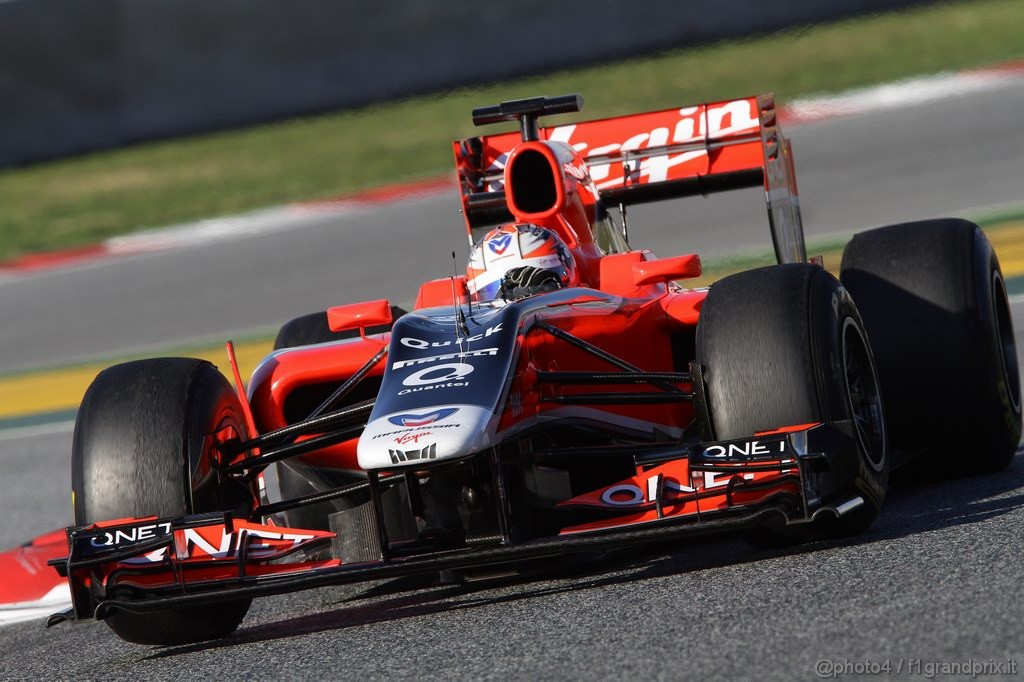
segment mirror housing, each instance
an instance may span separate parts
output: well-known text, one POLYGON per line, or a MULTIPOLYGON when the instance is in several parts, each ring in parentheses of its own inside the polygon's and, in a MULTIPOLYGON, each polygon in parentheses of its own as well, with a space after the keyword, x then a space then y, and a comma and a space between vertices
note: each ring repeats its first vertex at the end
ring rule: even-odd
POLYGON ((354 329, 360 329, 360 335, 364 334, 364 328, 387 324, 393 321, 391 307, 389 301, 385 299, 332 307, 327 310, 328 325, 331 331, 338 332, 354 329))
POLYGON ((698 254, 690 254, 663 259, 644 261, 632 265, 633 281, 636 286, 695 278, 702 274, 702 266, 698 254))

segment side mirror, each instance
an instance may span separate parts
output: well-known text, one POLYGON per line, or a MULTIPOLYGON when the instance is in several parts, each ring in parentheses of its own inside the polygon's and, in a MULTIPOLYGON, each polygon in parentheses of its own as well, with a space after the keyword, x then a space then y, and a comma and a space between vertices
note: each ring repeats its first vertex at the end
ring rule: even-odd
POLYGON ((702 266, 698 254, 690 254, 663 259, 644 261, 632 265, 633 281, 636 286, 687 279, 698 277, 702 274, 702 266))
POLYGON ((393 320, 390 303, 387 299, 379 300, 332 307, 327 310, 328 325, 331 331, 338 332, 353 329, 359 329, 362 335, 364 328, 387 324, 393 320))

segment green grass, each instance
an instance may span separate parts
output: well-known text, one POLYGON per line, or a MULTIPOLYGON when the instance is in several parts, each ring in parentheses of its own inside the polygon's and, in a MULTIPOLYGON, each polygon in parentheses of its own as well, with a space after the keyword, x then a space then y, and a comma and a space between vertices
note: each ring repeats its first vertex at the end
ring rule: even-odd
POLYGON ((782 102, 804 95, 829 92, 916 75, 1024 57, 1024 3, 1019 0, 970 0, 866 17, 745 40, 671 51, 660 55, 333 114, 303 118, 258 127, 138 146, 0 172, 0 260, 30 252, 80 245, 143 228, 233 213, 286 202, 334 196, 388 183, 436 176, 451 169, 450 140, 474 133, 468 115, 473 106, 540 94, 583 93, 587 102, 584 119, 774 91, 782 102))

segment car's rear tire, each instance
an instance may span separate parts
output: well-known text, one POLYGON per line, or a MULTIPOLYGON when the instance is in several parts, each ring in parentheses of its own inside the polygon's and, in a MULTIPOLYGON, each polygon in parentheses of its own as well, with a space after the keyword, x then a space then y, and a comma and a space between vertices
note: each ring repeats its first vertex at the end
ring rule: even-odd
MULTIPOLYGON (((247 436, 244 416, 238 398, 225 378, 207 361, 182 358, 159 358, 114 365, 98 375, 85 394, 76 420, 72 452, 72 480, 75 522, 80 525, 104 520, 149 516, 168 517, 230 509, 246 514, 254 505, 252 491, 240 484, 222 482, 211 466, 211 441, 207 436, 231 425, 241 439, 247 436)), ((104 620, 121 639, 141 644, 174 645, 223 637, 235 630, 244 617, 252 600, 244 599, 208 607, 183 608, 143 614, 117 610, 104 620)))
POLYGON ((801 541, 818 537, 845 535, 865 531, 879 513, 887 488, 889 466, 884 422, 871 351, 858 311, 850 296, 833 276, 815 265, 789 264, 756 269, 727 277, 711 286, 697 328, 696 353, 705 384, 704 399, 712 438, 723 440, 741 438, 776 428, 818 422, 854 420, 858 460, 845 471, 832 473, 832 495, 821 502, 838 505, 859 496, 864 504, 837 519, 829 518, 814 526, 791 526, 764 530, 750 539, 801 541))
POLYGON ((875 354, 893 447, 908 453, 927 453, 910 468, 911 475, 958 475, 999 470, 1011 462, 1021 437, 1020 383, 1015 342, 1008 300, 999 264, 989 241, 975 224, 958 218, 899 224, 857 234, 844 250, 840 279, 857 302, 875 354))

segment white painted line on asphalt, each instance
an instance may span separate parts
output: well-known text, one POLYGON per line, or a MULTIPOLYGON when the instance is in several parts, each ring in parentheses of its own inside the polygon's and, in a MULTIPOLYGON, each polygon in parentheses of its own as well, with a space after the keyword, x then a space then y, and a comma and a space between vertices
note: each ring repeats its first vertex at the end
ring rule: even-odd
POLYGON ((124 255, 160 251, 185 246, 192 246, 282 230, 302 222, 310 222, 310 216, 298 216, 287 206, 280 206, 227 217, 204 220, 198 222, 167 227, 112 238, 105 241, 106 253, 114 255, 124 255))
POLYGON ((22 439, 27 439, 52 434, 70 432, 74 430, 74 420, 28 426, 13 427, 4 429, 0 428, 0 442, 22 439))
POLYGON ((789 120, 799 122, 819 120, 836 117, 910 107, 949 98, 964 96, 1001 87, 1008 79, 1023 78, 1024 74, 1011 71, 986 70, 978 71, 940 73, 932 76, 912 78, 881 85, 857 89, 831 96, 813 97, 796 100, 785 107, 789 120))

